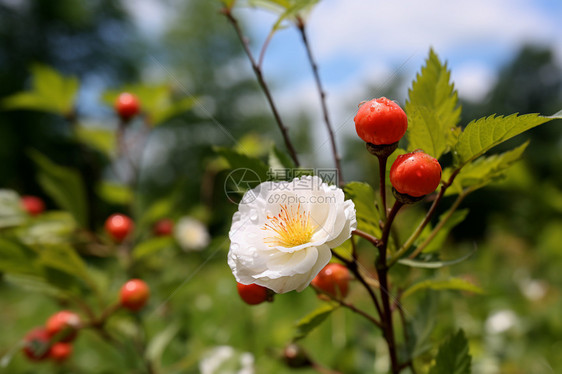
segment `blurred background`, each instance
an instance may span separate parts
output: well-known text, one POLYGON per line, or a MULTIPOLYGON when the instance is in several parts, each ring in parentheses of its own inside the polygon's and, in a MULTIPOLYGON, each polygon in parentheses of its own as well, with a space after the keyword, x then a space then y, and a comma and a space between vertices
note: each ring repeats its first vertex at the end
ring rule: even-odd
MULTIPOLYGON (((300 315, 291 306, 297 303, 310 310, 317 302, 310 292, 280 296, 274 305, 262 305, 251 310, 239 301, 225 260, 228 244, 225 239, 235 207, 225 198, 223 187, 226 172, 212 146, 241 146, 256 156, 266 156, 272 142, 283 148, 281 137, 232 28, 220 13, 221 2, 205 0, 91 0, 0 0, 0 99, 30 88, 32 65, 40 63, 81 80, 76 115, 81 126, 115 131, 119 123, 105 94, 139 82, 147 86, 165 85, 174 97, 194 97, 192 109, 173 116, 154 129, 131 152, 138 166, 133 209, 138 216, 158 204, 161 214, 177 220, 186 214, 202 220, 217 243, 211 250, 189 255, 170 253, 169 258, 183 257, 184 262, 149 261, 138 270, 157 278, 163 273, 162 295, 182 286, 172 302, 180 331, 165 358, 186 356, 182 367, 168 372, 198 372, 197 362, 214 346, 228 345, 255 356, 258 374, 288 371, 274 359, 291 335, 287 330, 300 315), (239 313, 234 324, 224 310, 239 313)), ((553 114, 562 108, 562 3, 550 1, 426 1, 414 4, 406 1, 324 0, 307 17, 307 30, 326 90, 331 117, 341 150, 345 180, 377 181, 377 166, 354 133, 353 119, 358 102, 383 95, 404 104, 408 89, 431 47, 449 64, 463 110, 461 123, 492 114, 530 113, 553 114)), ((469 335, 477 373, 554 373, 562 370, 562 359, 558 353, 562 343, 562 292, 562 131, 559 120, 518 137, 509 146, 532 140, 523 159, 510 172, 509 177, 473 194, 462 205, 471 209, 466 221, 456 228, 446 247, 453 252, 475 246, 479 249, 471 259, 449 271, 467 277, 487 290, 486 295, 444 298, 435 311, 440 317, 436 335, 452 326, 464 328, 469 335)), ((35 148, 56 163, 81 170, 87 185, 94 186, 102 177, 118 185, 128 183, 130 170, 97 150, 85 151, 72 135, 66 120, 53 114, 21 110, 0 111, 0 187, 43 197, 49 209, 57 208, 37 182, 37 168, 28 151, 35 148), (92 157, 101 168, 92 169, 92 157)), ((266 53, 262 69, 306 166, 331 167, 331 155, 313 79, 297 30, 290 26, 274 35, 266 53)), ((358 321, 343 312, 307 340, 308 347, 326 366, 345 368, 346 360, 355 362, 347 372, 373 372, 381 341, 364 334, 352 341, 358 321), (370 349, 351 353, 358 340, 370 349), (321 346, 326 337, 332 344, 330 348, 321 346)), ((33 324, 43 320, 58 307, 49 300, 0 280, 0 317, 3 327, 0 354, 6 353, 33 324)), ((238 12, 253 51, 258 54, 276 15, 249 7, 238 12)), ((98 372, 118 372, 98 362, 112 352, 88 353, 85 347, 78 347, 73 372, 83 372, 88 365, 100 365, 98 372)), ((91 212, 90 229, 99 231, 105 217, 121 207, 119 199, 98 204, 91 212)), ((17 357, 9 372, 57 372, 60 368, 30 366, 17 357)), ((151 326, 154 332, 168 327, 161 321, 151 326)))

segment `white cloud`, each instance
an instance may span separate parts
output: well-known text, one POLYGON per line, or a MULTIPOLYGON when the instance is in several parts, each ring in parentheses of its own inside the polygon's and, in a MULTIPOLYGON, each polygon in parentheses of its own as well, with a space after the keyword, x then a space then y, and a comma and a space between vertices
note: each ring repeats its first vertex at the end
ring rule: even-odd
POLYGON ((406 56, 420 48, 424 54, 430 45, 439 50, 446 50, 465 45, 490 45, 497 44, 515 46, 522 40, 531 41, 555 41, 560 39, 561 28, 557 17, 545 15, 534 2, 525 0, 459 0, 455 1, 443 0, 408 1, 324 0, 310 17, 311 38, 321 59, 330 58, 343 53, 358 57, 368 57, 383 58, 386 53, 400 54, 406 56))
POLYGON ((490 66, 479 62, 468 62, 462 64, 452 71, 452 79, 455 83, 455 87, 458 91, 460 96, 465 99, 471 101, 478 101, 486 95, 496 82, 497 78, 495 73, 490 66))

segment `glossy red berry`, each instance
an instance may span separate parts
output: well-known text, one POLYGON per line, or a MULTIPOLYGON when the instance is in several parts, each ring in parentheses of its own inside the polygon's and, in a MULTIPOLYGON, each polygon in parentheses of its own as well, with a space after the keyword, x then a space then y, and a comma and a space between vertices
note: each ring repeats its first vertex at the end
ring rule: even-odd
POLYGON ((61 342, 53 344, 49 352, 49 358, 59 363, 65 361, 71 355, 73 351, 73 347, 70 343, 66 343, 61 342))
POLYGON ((314 286, 322 290, 328 294, 334 297, 344 298, 348 293, 348 288, 350 277, 349 270, 344 265, 337 263, 330 263, 323 268, 311 282, 314 286))
POLYGON ((26 196, 22 196, 21 201, 22 206, 24 210, 28 212, 30 215, 35 216, 41 214, 45 209, 45 205, 42 199, 38 197, 34 196, 28 196, 30 195, 26 196))
POLYGON ((140 103, 137 97, 130 93, 124 92, 119 95, 115 102, 114 106, 117 113, 123 120, 129 120, 140 112, 140 103))
POLYGON ((143 281, 139 279, 133 279, 126 282, 122 287, 120 291, 120 300, 121 306, 132 311, 137 311, 141 309, 147 302, 149 298, 150 294, 150 290, 147 284, 143 281))
POLYGON ((154 224, 153 229, 154 235, 159 236, 168 236, 172 234, 173 232, 174 227, 174 223, 171 219, 165 218, 158 221, 154 224))
POLYGON ((407 129, 407 117, 405 113, 398 104, 384 97, 371 100, 361 105, 354 119, 357 135, 366 142, 376 145, 388 145, 398 142, 403 136, 407 129))
POLYGON ((105 229, 108 234, 115 242, 120 243, 132 232, 134 228, 134 224, 132 220, 128 216, 121 214, 114 214, 107 218, 105 225, 105 229))
POLYGON ((395 190, 400 193, 414 197, 420 197, 433 192, 438 186, 440 182, 442 170, 438 160, 420 151, 400 155, 394 162, 390 170, 390 181, 395 190))
POLYGON ((244 302, 250 305, 256 305, 266 301, 271 301, 271 292, 268 288, 255 284, 251 284, 247 285, 239 283, 237 283, 237 290, 239 295, 244 302))
POLYGON ((81 318, 75 313, 67 310, 63 310, 54 314, 47 320, 46 327, 47 332, 51 338, 58 342, 72 342, 76 337, 81 324, 81 318))
POLYGON ((36 361, 40 361, 46 359, 49 355, 50 347, 49 336, 46 329, 42 327, 40 327, 32 330, 27 333, 24 339, 23 353, 31 360, 36 361))

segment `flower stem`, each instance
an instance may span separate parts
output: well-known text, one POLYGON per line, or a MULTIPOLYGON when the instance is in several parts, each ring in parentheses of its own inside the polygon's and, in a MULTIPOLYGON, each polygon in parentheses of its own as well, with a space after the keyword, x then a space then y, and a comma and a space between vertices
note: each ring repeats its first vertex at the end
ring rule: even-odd
POLYGON ((326 101, 326 95, 321 82, 317 64, 314 58, 309 44, 304 22, 301 17, 297 16, 297 26, 307 53, 308 60, 312 69, 317 89, 320 99, 324 120, 330 141, 340 187, 344 182, 341 165, 341 158, 338 152, 332 125, 329 116, 326 101))
POLYGON ((379 253, 376 265, 380 286, 381 299, 383 306, 383 313, 382 317, 383 327, 383 333, 388 347, 392 371, 393 374, 399 373, 401 369, 398 361, 397 352, 397 348, 395 343, 392 316, 392 310, 390 304, 390 291, 388 283, 388 272, 389 268, 386 262, 386 255, 391 226, 398 212, 403 205, 400 201, 396 200, 389 214, 383 229, 383 233, 378 247, 379 253))
POLYGON ((243 33, 237 20, 233 15, 230 8, 224 8, 222 12, 233 26, 240 40, 244 50, 250 62, 257 79, 265 95, 277 124, 281 132, 287 149, 296 167, 300 167, 300 163, 297 154, 288 134, 288 128, 284 125, 270 91, 269 87, 265 81, 263 75, 261 68, 257 63, 249 47, 248 42, 243 33))
POLYGON ((383 216, 383 220, 386 220, 387 216, 386 193, 386 167, 388 156, 379 156, 379 183, 380 195, 382 207, 383 216))

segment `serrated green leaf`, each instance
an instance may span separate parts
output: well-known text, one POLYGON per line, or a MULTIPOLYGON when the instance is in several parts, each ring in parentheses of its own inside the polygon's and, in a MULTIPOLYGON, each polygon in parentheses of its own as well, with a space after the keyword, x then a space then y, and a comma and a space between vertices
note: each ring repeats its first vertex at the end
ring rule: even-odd
POLYGON ((70 212, 82 227, 86 227, 88 219, 85 187, 81 176, 78 171, 70 168, 61 166, 54 163, 41 153, 35 150, 31 150, 29 154, 39 169, 37 176, 38 182, 49 196, 62 208, 70 212))
POLYGON ((338 304, 325 304, 307 315, 297 322, 296 327, 296 331, 294 336, 293 341, 299 340, 305 337, 313 330, 321 324, 334 310, 338 308, 338 304))
POLYGON ((468 341, 465 336, 463 330, 459 330, 459 332, 446 341, 440 346, 435 365, 430 369, 430 374, 471 374, 471 358, 469 351, 468 341))
MULTIPOLYGON (((452 185, 447 190, 445 195, 450 195, 459 193, 468 188, 472 190, 478 189, 504 176, 507 169, 511 167, 515 162, 519 160, 530 142, 528 141, 520 146, 504 153, 487 157, 481 157, 465 165, 456 177, 452 185)), ((454 170, 451 168, 447 168, 443 173, 444 178, 446 181, 454 170)))
MULTIPOLYGON (((443 226, 427 246, 423 249, 423 253, 429 253, 439 251, 442 247, 445 242, 449 233, 454 227, 463 222, 467 215, 469 211, 468 209, 464 209, 453 212, 451 216, 443 225, 443 226)), ((418 245, 422 243, 426 240, 432 230, 428 228, 428 230, 424 230, 423 234, 420 236, 416 242, 418 245)), ((439 221, 440 222, 446 218, 449 213, 449 210, 440 216, 439 221)))
POLYGON ((360 182, 350 182, 343 188, 347 198, 353 201, 355 205, 358 229, 379 238, 382 232, 379 224, 381 219, 380 211, 375 204, 375 192, 369 184, 360 182))
POLYGON ((138 260, 144 257, 155 254, 159 252, 164 249, 172 247, 174 244, 174 239, 169 236, 164 237, 160 237, 152 238, 145 240, 140 243, 134 248, 132 253, 134 259, 138 260))
POLYGON ((414 315, 408 319, 405 327, 410 337, 404 346, 407 359, 413 359, 422 354, 430 350, 432 347, 430 340, 431 334, 435 326, 436 322, 435 316, 438 311, 438 294, 435 292, 428 292, 427 294, 418 305, 417 309, 414 315))
POLYGON ((521 115, 513 114, 506 117, 493 115, 470 122, 458 138, 458 142, 455 147, 455 166, 460 167, 477 158, 492 148, 530 129, 550 121, 556 117, 544 117, 537 114, 531 114, 521 115))
POLYGON ((63 115, 67 115, 72 112, 75 100, 79 87, 79 82, 77 78, 73 77, 64 77, 55 70, 47 66, 36 64, 31 69, 33 84, 31 91, 17 93, 2 100, 1 106, 5 109, 9 110, 20 109, 25 109, 52 112, 63 115))
POLYGON ((452 290, 467 291, 475 293, 483 293, 484 291, 479 287, 471 283, 464 279, 460 278, 450 278, 443 280, 436 280, 432 279, 420 282, 413 285, 405 291, 402 295, 403 299, 407 297, 418 291, 426 289, 441 290, 452 290))
POLYGON ((457 125, 460 119, 461 108, 457 105, 458 97, 453 85, 450 81, 450 73, 447 69, 446 64, 442 64, 435 52, 430 49, 429 56, 409 91, 409 97, 405 106, 408 119, 408 128, 407 135, 409 152, 420 148, 437 159, 446 152, 456 143, 457 125))

